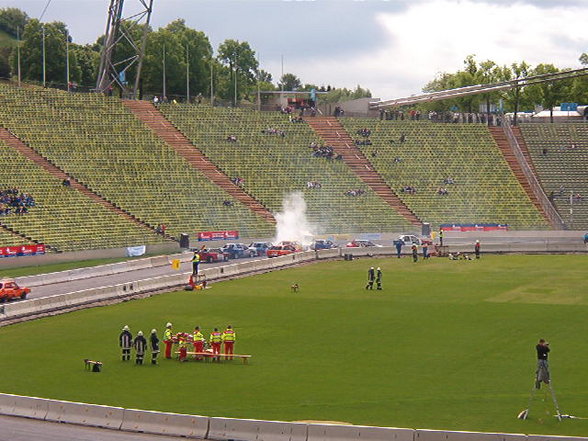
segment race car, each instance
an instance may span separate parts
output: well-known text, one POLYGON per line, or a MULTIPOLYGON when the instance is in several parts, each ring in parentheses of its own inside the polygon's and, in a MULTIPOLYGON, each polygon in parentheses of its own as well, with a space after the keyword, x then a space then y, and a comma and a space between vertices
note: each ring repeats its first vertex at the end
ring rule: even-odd
POLYGON ((22 287, 24 288, 19 287, 17 283, 12 279, 2 279, 0 282, 0 302, 5 302, 15 298, 25 299, 30 292, 30 288, 22 287))
POLYGON ((397 242, 401 241, 403 245, 406 245, 410 246, 414 244, 418 246, 422 246, 423 244, 432 245, 432 241, 428 238, 424 237, 419 237, 415 235, 407 234, 403 234, 398 236, 398 238, 393 242, 395 246, 397 242))
POLYGON ((290 254, 294 253, 298 251, 295 246, 291 245, 278 245, 270 247, 267 251, 267 256, 268 258, 281 256, 290 254))
POLYGON ((265 256, 267 252, 267 250, 273 245, 269 242, 254 242, 249 245, 248 249, 253 252, 257 254, 254 255, 261 256, 265 256))
POLYGON ((230 256, 229 252, 225 252, 221 249, 217 248, 213 248, 211 249, 206 249, 199 251, 199 255, 202 262, 206 262, 208 263, 225 261, 225 262, 229 260, 230 256))
POLYGON ((324 239, 316 239, 310 247, 310 249, 315 250, 328 249, 335 248, 338 246, 332 242, 332 241, 324 239))
POLYGON ((383 245, 376 244, 371 241, 367 240, 364 240, 356 239, 346 244, 346 247, 380 247, 383 245))
POLYGON ((254 251, 249 249, 247 245, 240 243, 228 243, 221 248, 222 251, 228 253, 231 259, 250 257, 256 256, 258 254, 254 251))

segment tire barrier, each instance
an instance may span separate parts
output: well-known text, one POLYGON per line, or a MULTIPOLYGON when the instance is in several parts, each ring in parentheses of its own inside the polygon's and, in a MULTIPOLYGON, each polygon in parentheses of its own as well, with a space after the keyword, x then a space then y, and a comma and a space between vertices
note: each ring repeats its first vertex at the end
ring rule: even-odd
POLYGON ((200 416, 139 410, 131 409, 124 409, 122 421, 121 430, 133 432, 139 432, 172 436, 178 436, 203 439, 207 437, 208 432, 209 418, 200 416))
POLYGON ((45 417, 46 421, 58 422, 113 429, 120 429, 123 421, 124 408, 97 405, 55 400, 48 400, 47 413, 45 417))

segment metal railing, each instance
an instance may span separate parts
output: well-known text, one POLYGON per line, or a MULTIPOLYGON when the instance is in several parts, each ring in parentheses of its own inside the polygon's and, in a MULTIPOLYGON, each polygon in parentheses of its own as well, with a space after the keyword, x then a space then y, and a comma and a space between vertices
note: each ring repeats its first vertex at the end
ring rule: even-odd
POLYGON ((531 168, 525 157, 513 131, 509 120, 505 118, 503 125, 503 129, 506 135, 512 150, 535 196, 543 208, 549 220, 554 228, 559 229, 567 229, 567 226, 559 213, 545 193, 535 174, 531 168))

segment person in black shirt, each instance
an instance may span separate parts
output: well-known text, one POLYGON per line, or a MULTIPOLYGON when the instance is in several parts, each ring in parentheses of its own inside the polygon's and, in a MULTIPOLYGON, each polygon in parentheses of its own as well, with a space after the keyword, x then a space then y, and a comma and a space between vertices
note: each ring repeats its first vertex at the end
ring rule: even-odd
POLYGON ((549 369, 548 362, 548 355, 550 351, 549 345, 550 344, 543 339, 540 339, 536 347, 538 361, 537 366, 535 387, 539 390, 542 382, 549 385, 550 379, 549 369))
POLYGON ((159 347, 159 343, 160 341, 157 335, 157 331, 154 328, 151 332, 150 340, 151 352, 152 356, 151 363, 155 365, 156 363, 157 365, 157 358, 160 351, 159 347))

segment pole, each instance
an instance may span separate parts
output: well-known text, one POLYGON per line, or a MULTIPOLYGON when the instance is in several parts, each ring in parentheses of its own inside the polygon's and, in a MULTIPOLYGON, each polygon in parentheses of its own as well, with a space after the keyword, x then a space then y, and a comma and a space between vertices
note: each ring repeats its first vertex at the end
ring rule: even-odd
POLYGON ((213 72, 213 63, 211 58, 210 63, 210 103, 212 108, 214 105, 214 91, 213 72))
POLYGON ((257 81, 257 97, 258 107, 258 111, 261 111, 261 105, 260 86, 260 67, 259 69, 260 61, 259 56, 258 54, 258 58, 257 81))
POLYGON ((46 87, 46 71, 45 54, 46 56, 45 47, 45 27, 43 24, 42 29, 42 79, 43 87, 46 87))
POLYGON ((190 79, 189 74, 189 65, 190 67, 189 61, 189 57, 188 44, 186 41, 186 102, 189 103, 190 101, 190 90, 189 83, 190 79))
POLYGON ((20 88, 21 84, 21 72, 20 51, 20 29, 21 28, 17 27, 17 71, 18 85, 20 88))
POLYGON ((165 60, 166 55, 165 48, 165 44, 163 44, 162 49, 162 86, 163 94, 162 99, 165 100, 166 98, 166 58, 165 60))
POLYGON ((234 67, 234 107, 237 107, 237 67, 236 60, 235 58, 234 67))
POLYGON ((69 35, 67 30, 66 32, 66 77, 67 91, 70 92, 70 73, 69 54, 69 35))

